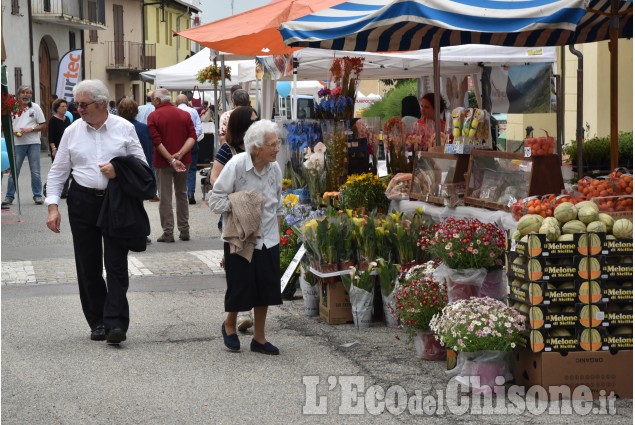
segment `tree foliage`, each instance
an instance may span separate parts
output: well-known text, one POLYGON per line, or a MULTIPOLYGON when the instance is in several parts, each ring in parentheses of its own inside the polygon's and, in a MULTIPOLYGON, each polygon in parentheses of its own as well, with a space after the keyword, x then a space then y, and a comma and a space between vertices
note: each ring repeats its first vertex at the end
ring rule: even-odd
POLYGON ((388 91, 381 101, 376 102, 363 112, 363 116, 368 117, 381 117, 382 121, 387 120, 390 118, 401 115, 401 102, 403 98, 409 95, 417 95, 417 80, 410 79, 408 80, 401 80, 395 87, 388 91))

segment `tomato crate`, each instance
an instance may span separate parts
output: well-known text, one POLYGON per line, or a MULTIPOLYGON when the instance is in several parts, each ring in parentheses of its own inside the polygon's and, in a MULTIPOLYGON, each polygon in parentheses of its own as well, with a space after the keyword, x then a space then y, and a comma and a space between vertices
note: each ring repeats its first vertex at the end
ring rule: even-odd
POLYGON ((591 200, 598 205, 598 207, 601 213, 606 213, 616 220, 622 218, 627 218, 632 220, 633 216, 633 195, 622 195, 620 196, 609 196, 593 197, 591 200))

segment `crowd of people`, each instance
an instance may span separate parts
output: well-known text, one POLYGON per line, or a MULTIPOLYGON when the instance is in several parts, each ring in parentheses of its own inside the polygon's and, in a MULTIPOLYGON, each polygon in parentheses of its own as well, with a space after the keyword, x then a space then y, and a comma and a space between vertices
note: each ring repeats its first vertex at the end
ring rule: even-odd
MULTIPOLYGON (((179 94, 174 105, 170 91, 161 87, 147 93, 146 104, 140 106, 131 98, 124 97, 117 103, 110 101, 107 87, 99 80, 85 80, 74 86, 72 106, 64 99, 53 99, 53 114, 47 124, 41 108, 31 101, 32 89, 24 85, 17 94, 27 107, 26 112, 14 120, 17 173, 26 157, 29 161, 34 202, 48 205, 47 228, 56 233, 60 232, 62 220, 58 205, 62 197, 66 199, 75 255, 81 305, 93 340, 117 344, 126 340, 130 321, 127 294, 129 284, 127 258, 129 251, 144 251, 149 242, 150 224, 142 201, 158 201, 162 233, 157 242, 173 243, 175 226, 172 196, 176 198, 176 226, 181 241, 190 241, 189 205, 193 204, 196 170, 198 143, 203 137, 202 124, 213 119, 214 109, 205 102, 198 111, 188 105, 188 96, 179 94), (48 175, 46 201, 42 195, 40 172, 40 133, 47 128, 52 166, 48 175), (106 280, 101 276, 105 266, 106 280)), ((268 306, 282 304, 279 286, 279 228, 282 211, 282 173, 276 160, 281 144, 277 124, 261 119, 250 105, 249 93, 235 85, 232 89, 233 109, 223 113, 219 120, 221 143, 210 170, 209 209, 222 216, 219 223, 224 243, 223 266, 226 272, 225 319, 220 326, 224 344, 230 351, 240 351, 238 332, 254 326, 250 350, 275 356, 280 350, 266 339, 265 328, 268 306)), ((429 93, 418 99, 412 95, 402 101, 402 116, 405 121, 434 120, 435 94, 429 93)), ((3 205, 10 205, 14 200, 15 184, 10 176, 3 205)), ((446 104, 441 97, 441 117, 446 104)))

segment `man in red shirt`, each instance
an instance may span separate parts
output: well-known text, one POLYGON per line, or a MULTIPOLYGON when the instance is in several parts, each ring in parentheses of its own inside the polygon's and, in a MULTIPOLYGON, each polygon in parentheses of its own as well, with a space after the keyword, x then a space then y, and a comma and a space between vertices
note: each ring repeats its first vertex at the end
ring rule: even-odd
POLYGON ((159 208, 160 217, 163 233, 156 241, 161 242, 174 242, 174 218, 172 208, 172 187, 174 187, 176 203, 177 226, 180 232, 179 239, 186 241, 190 240, 189 228, 189 208, 187 194, 187 172, 191 159, 190 151, 196 142, 196 133, 189 114, 172 105, 170 93, 167 89, 160 88, 155 90, 152 102, 156 109, 148 117, 148 125, 154 148, 154 167, 156 171, 160 197, 159 208))

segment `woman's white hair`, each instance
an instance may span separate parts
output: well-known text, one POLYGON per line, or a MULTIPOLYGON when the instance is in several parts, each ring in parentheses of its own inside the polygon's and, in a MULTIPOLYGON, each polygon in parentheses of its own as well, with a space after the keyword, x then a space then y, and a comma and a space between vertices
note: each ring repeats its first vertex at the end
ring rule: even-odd
POLYGON ((251 124, 244 136, 245 151, 250 154, 251 154, 253 147, 262 147, 267 135, 272 134, 278 134, 278 126, 274 122, 267 120, 261 120, 251 124))
POLYGON ((74 98, 81 94, 89 94, 93 101, 107 105, 109 101, 109 92, 107 87, 102 81, 98 80, 83 80, 76 85, 73 89, 73 94, 74 98))

